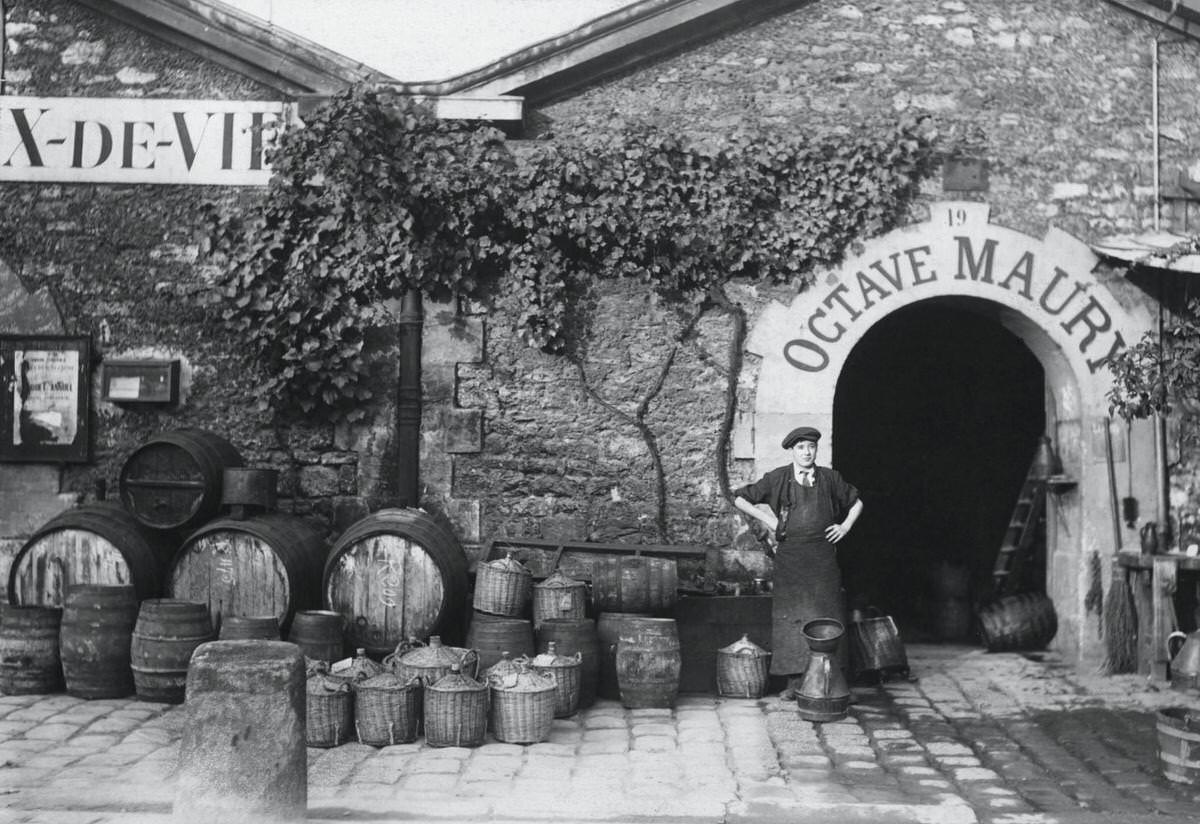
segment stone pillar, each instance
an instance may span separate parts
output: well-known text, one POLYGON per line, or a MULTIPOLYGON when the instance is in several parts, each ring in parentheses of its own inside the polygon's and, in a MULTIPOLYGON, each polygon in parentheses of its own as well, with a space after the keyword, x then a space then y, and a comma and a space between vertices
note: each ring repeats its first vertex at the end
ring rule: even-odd
POLYGON ((179 753, 179 778, 174 803, 174 820, 183 824, 210 824, 215 821, 250 821, 274 824, 304 820, 307 806, 306 706, 304 661, 298 646, 283 641, 213 641, 197 647, 188 668, 184 730, 179 753))

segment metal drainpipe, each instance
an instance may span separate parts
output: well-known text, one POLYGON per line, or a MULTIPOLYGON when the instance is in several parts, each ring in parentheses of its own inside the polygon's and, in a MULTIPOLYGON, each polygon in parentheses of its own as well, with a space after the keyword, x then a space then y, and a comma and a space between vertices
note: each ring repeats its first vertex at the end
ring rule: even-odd
MULTIPOLYGON (((1157 410, 1154 416, 1155 452, 1155 468, 1157 484, 1156 517, 1164 547, 1169 547, 1172 539, 1169 518, 1169 494, 1170 490, 1169 469, 1167 462, 1167 443, 1165 414, 1157 410)), ((1160 171, 1159 40, 1156 36, 1152 43, 1152 88, 1153 204, 1153 229, 1159 233, 1161 224, 1160 171)), ((1158 334, 1160 357, 1164 324, 1164 281, 1160 271, 1158 279, 1158 334)))
POLYGON ((5 82, 4 78, 5 66, 6 34, 6 10, 4 0, 0 0, 0 95, 5 95, 5 82))
POLYGON ((399 333, 400 345, 396 429, 398 473, 396 477, 400 506, 417 507, 420 499, 419 480, 419 459, 421 412, 421 346, 423 322, 422 298, 419 291, 407 290, 402 297, 399 318, 399 333))

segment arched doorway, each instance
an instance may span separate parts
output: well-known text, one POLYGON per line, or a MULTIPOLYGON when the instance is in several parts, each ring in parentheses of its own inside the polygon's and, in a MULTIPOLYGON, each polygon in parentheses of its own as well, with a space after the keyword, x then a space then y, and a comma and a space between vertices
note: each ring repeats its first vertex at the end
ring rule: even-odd
MULTIPOLYGON (((936 298, 910 305, 876 322, 852 350, 842 370, 835 393, 833 429, 838 433, 831 462, 859 488, 870 510, 840 552, 850 603, 875 606, 895 617, 907 639, 964 640, 969 630, 970 601, 987 596, 993 564, 1038 437, 1046 431, 1044 369, 1023 341, 990 316, 985 302, 973 298, 936 298)), ((1036 587, 1045 587, 1044 538, 1030 565, 1036 587)))
MULTIPOLYGON (((1114 535, 1106 461, 1106 433, 1111 431, 1106 393, 1111 384, 1106 359, 1153 327, 1145 298, 1116 274, 1097 270, 1097 257, 1083 242, 1051 227, 1041 239, 992 223, 987 203, 930 203, 928 219, 865 242, 834 269, 817 273, 813 283, 786 303, 770 303, 756 317, 745 348, 758 359, 749 390, 753 403, 742 409, 733 434, 734 458, 752 460, 755 476, 781 463, 782 436, 802 422, 827 432, 819 462, 829 462, 871 494, 879 476, 902 470, 876 471, 874 452, 851 444, 892 432, 899 412, 884 405, 916 359, 945 374, 934 388, 949 389, 964 381, 973 362, 992 358, 992 384, 974 371, 970 413, 1014 434, 987 456, 963 460, 968 445, 988 429, 965 418, 966 412, 932 414, 930 389, 909 391, 904 422, 927 439, 925 457, 944 451, 939 466, 955 465, 947 495, 994 484, 1005 489, 975 496, 968 507, 1010 514, 1038 434, 1048 434, 1069 479, 1047 502, 1044 581, 1059 618, 1053 647, 1080 664, 1094 665, 1104 653, 1096 618, 1086 600, 1097 569, 1128 536, 1114 535), (1000 352, 1018 376, 998 379, 1000 352), (994 394, 1015 380, 1022 388, 1019 401, 1007 394, 994 394), (869 361, 891 361, 887 372, 869 361), (860 414, 842 412, 847 403, 860 414)), ((1133 426, 1130 465, 1121 464, 1133 496, 1151 501, 1155 488, 1150 427, 1133 426)), ((896 505, 873 509, 869 505, 855 532, 871 538, 870 522, 891 537, 904 507, 896 505)), ((987 547, 996 543, 976 536, 992 528, 990 515, 956 524, 953 541, 987 547)), ((926 584, 906 588, 881 573, 871 573, 886 582, 894 600, 908 599, 911 610, 925 598, 926 584)), ((918 535, 951 529, 944 515, 914 519, 918 535)), ((986 582, 987 563, 972 560, 972 571, 986 582)), ((970 551, 975 560, 992 554, 987 548, 970 551)), ((936 493, 923 503, 937 511, 936 493)))

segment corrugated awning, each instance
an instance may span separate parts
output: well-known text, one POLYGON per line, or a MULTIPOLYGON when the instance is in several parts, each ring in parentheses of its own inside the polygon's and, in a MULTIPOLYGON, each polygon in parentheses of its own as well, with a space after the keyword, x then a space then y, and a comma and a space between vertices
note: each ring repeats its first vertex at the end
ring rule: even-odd
POLYGON ((1167 232, 1149 232, 1138 235, 1118 235, 1105 238, 1090 246, 1098 255, 1122 261, 1135 266, 1142 266, 1192 274, 1200 274, 1200 239, 1167 232))

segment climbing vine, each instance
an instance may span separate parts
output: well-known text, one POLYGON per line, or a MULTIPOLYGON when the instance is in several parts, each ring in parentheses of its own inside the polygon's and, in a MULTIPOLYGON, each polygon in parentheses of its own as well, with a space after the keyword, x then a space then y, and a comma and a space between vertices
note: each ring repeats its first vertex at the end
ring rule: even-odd
POLYGON ((386 302, 411 288, 435 296, 457 295, 489 300, 513 312, 524 341, 545 351, 569 353, 587 286, 603 278, 635 278, 695 315, 711 307, 738 313, 723 288, 734 277, 802 285, 814 267, 836 261, 854 239, 881 233, 893 223, 933 159, 932 132, 917 120, 865 125, 849 133, 817 135, 743 131, 702 141, 687 139, 643 125, 513 148, 497 130, 440 122, 419 105, 359 87, 339 95, 284 135, 270 158, 275 172, 261 210, 251 215, 213 208, 209 212, 209 250, 220 265, 220 316, 267 376, 261 403, 265 408, 354 420, 371 398, 370 369, 380 354, 365 344, 367 331, 391 323, 386 302))

